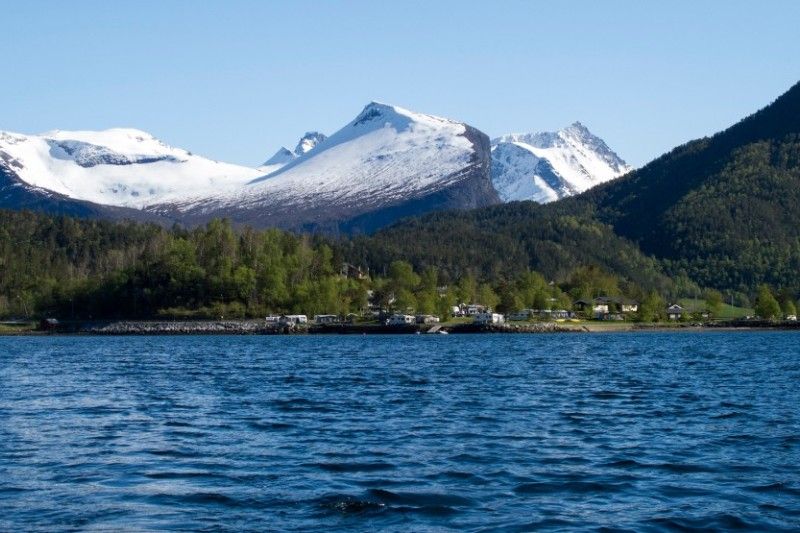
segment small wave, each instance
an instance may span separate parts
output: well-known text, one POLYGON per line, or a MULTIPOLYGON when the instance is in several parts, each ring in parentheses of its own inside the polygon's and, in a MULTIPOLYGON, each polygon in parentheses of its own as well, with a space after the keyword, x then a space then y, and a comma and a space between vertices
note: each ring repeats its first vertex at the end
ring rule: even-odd
POLYGON ((472 500, 461 496, 439 493, 392 492, 384 489, 372 489, 368 491, 370 495, 386 503, 411 505, 416 506, 468 506, 473 504, 472 500))
POLYGON ((454 462, 465 463, 472 463, 483 464, 496 461, 496 459, 491 457, 475 455, 474 454, 462 453, 450 457, 447 459, 454 462))
POLYGON ((647 468, 651 468, 684 474, 685 473, 700 473, 713 472, 716 470, 708 466, 686 463, 661 463, 659 464, 646 465, 647 468))
POLYGON ((689 518, 673 517, 663 517, 650 520, 650 522, 666 530, 693 531, 738 530, 749 531, 761 531, 772 528, 768 527, 765 528, 765 524, 751 523, 738 516, 730 514, 724 513, 708 517, 689 518))
POLYGON ((624 395, 618 392, 614 391, 600 390, 602 391, 592 391, 591 396, 597 399, 616 399, 624 397, 624 395))
POLYGON ((800 496, 800 488, 790 486, 783 482, 777 482, 769 484, 747 487, 749 491, 765 493, 775 493, 796 496, 800 496))
POLYGON ((388 509, 393 512, 402 513, 411 513, 437 517, 452 515, 458 512, 457 510, 449 506, 437 505, 428 505, 419 507, 403 506, 389 507, 388 509))
POLYGON ((159 472, 150 472, 144 473, 144 476, 150 479, 163 480, 171 480, 206 479, 228 479, 228 476, 208 472, 198 471, 163 471, 159 472))
POLYGON ((174 420, 169 420, 165 422, 164 421, 163 425, 169 427, 190 427, 193 425, 192 423, 174 420))
POLYGON ((711 416, 712 419, 725 419, 736 418, 744 415, 745 414, 737 411, 732 411, 730 412, 722 413, 720 414, 711 416))
POLYGON ((342 495, 332 495, 321 498, 317 503, 323 509, 344 514, 357 514, 381 512, 385 510, 385 504, 375 501, 356 498, 352 496, 342 495))
POLYGON ((186 458, 197 458, 200 454, 195 451, 189 451, 170 449, 151 449, 146 451, 145 449, 146 453, 157 456, 169 457, 186 458))
POLYGON ((713 492, 705 489, 694 487, 671 485, 664 485, 658 488, 659 492, 665 496, 671 498, 684 498, 704 496, 713 494, 713 492))
POLYGON ((521 484, 514 488, 514 492, 518 494, 541 494, 571 492, 572 493, 601 493, 620 492, 628 489, 632 487, 632 483, 608 483, 585 481, 568 481, 564 482, 538 482, 521 484))
POLYGON ((310 411, 317 412, 332 412, 333 410, 330 406, 324 403, 312 401, 304 398, 291 398, 289 399, 283 399, 272 401, 277 409, 286 412, 310 411))
POLYGON ((622 459, 601 464, 601 467, 629 469, 644 469, 659 470, 678 473, 695 473, 712 472, 716 469, 702 465, 686 463, 645 463, 637 461, 633 459, 622 459))
POLYGON ((368 472, 388 470, 396 468, 395 465, 383 462, 365 462, 363 463, 312 463, 308 465, 330 472, 368 472))
POLYGON ((548 530, 569 531, 580 529, 581 524, 558 518, 546 518, 537 521, 521 523, 504 524, 498 527, 493 526, 480 529, 481 532, 494 532, 498 530, 508 532, 517 532, 526 533, 532 531, 548 530))
POLYGON ((249 421, 248 426, 253 429, 270 431, 273 430, 287 430, 296 427, 292 424, 279 422, 273 422, 249 421))
POLYGON ((642 468, 647 466, 645 464, 632 459, 621 459, 618 460, 601 464, 600 466, 604 467, 613 468, 642 468))
POLYGON ((205 506, 209 505, 226 507, 231 508, 248 507, 252 505, 252 502, 243 501, 220 493, 212 492, 196 492, 198 493, 178 494, 172 494, 164 493, 151 495, 146 499, 155 504, 169 506, 194 505, 205 506))

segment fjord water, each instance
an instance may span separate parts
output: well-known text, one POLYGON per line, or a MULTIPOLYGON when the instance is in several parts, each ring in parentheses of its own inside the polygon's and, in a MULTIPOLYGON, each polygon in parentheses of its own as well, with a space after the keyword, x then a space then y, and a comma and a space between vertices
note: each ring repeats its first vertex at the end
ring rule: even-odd
POLYGON ((641 531, 701 529, 798 530, 800 520, 800 334, 775 332, 665 333, 438 336, 180 337, 0 337, 0 530, 178 530, 235 531, 258 530, 595 530, 606 528, 641 531))

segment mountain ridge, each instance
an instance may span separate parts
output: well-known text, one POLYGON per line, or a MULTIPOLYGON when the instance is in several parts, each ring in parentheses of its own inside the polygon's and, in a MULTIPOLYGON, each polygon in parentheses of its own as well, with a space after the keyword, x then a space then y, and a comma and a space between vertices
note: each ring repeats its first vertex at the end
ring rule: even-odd
MULTIPOLYGON (((101 216, 164 220, 189 225, 201 224, 213 217, 230 217, 235 223, 307 231, 373 231, 400 218, 433 210, 475 208, 521 197, 504 195, 493 172, 497 164, 491 142, 482 131, 458 121, 373 101, 330 137, 316 131, 307 131, 292 150, 282 147, 259 167, 246 167, 215 161, 166 144, 145 131, 119 127, 95 132, 54 130, 37 136, 0 132, 0 165, 9 177, 2 186, 27 189, 24 202, 19 194, 7 194, 0 207, 16 207, 15 201, 45 211, 91 212, 101 216), (141 211, 132 217, 129 208, 141 211)), ((550 134, 539 134, 537 143, 548 153, 532 153, 539 148, 527 146, 526 162, 536 159, 533 169, 525 168, 514 179, 531 182, 544 176, 563 182, 559 195, 579 193, 587 185, 575 183, 574 173, 592 182, 607 179, 608 170, 594 178, 583 163, 603 159, 596 147, 608 147, 578 122, 563 130, 550 134), (544 142, 546 135, 554 136, 557 141, 544 142), (569 153, 562 148, 570 141, 569 153)))

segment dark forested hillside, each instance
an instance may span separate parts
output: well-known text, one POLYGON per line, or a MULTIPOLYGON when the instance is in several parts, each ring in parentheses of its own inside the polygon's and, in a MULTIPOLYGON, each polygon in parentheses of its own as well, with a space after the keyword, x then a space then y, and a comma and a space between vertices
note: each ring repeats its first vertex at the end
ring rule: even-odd
MULTIPOLYGON (((257 317, 272 313, 332 314, 362 313, 371 306, 447 316, 453 304, 476 301, 507 312, 529 307, 568 309, 574 299, 607 295, 643 298, 656 293, 671 297, 678 286, 660 274, 657 264, 599 224, 585 225, 572 216, 550 219, 531 218, 529 204, 516 204, 516 217, 495 219, 490 210, 476 223, 465 213, 463 219, 433 220, 438 232, 414 234, 414 241, 396 240, 391 233, 380 239, 333 240, 277 230, 234 229, 229 222, 221 219, 191 230, 128 222, 112 222, 0 210, 0 318, 55 316, 60 318, 257 317)), ((407 237, 414 227, 425 228, 427 221, 411 222, 398 234, 407 237)))
POLYGON ((307 236, 300 236, 278 230, 254 231, 247 229, 236 232, 227 221, 216 220, 203 227, 190 230, 129 222, 113 222, 51 216, 29 212, 0 210, 0 316, 28 316, 52 314, 62 317, 145 317, 188 313, 199 316, 259 316, 269 312, 301 310, 308 312, 346 312, 361 305, 366 289, 357 282, 338 275, 341 262, 324 242, 307 236))
POLYGON ((376 268, 396 258, 404 258, 419 268, 434 266, 455 279, 471 271, 479 276, 504 277, 528 268, 538 271, 553 280, 564 280, 577 266, 594 265, 644 287, 669 292, 674 285, 662 272, 656 261, 643 255, 635 245, 615 235, 610 227, 593 220, 584 214, 560 210, 557 205, 541 206, 532 202, 518 202, 479 210, 432 214, 418 219, 411 219, 371 236, 354 239, 345 255, 376 268))
POLYGON ((364 248, 380 255, 369 260, 382 261, 393 255, 406 255, 419 264, 437 264, 457 270, 470 267, 489 272, 523 263, 557 278, 571 264, 594 263, 640 283, 659 285, 660 271, 681 283, 687 277, 703 286, 751 293, 761 282, 796 292, 800 289, 797 273, 800 267, 800 83, 769 106, 715 136, 687 143, 628 175, 595 188, 579 196, 540 206, 522 203, 460 213, 442 213, 399 224, 380 233, 364 248))
POLYGON ((797 288, 796 273, 800 264, 800 160, 800 83, 770 105, 713 137, 690 142, 620 179, 600 186, 566 202, 562 209, 591 210, 596 219, 613 226, 615 232, 638 243, 645 252, 665 260, 670 273, 684 272, 704 285, 720 287, 753 287, 761 282, 797 288))

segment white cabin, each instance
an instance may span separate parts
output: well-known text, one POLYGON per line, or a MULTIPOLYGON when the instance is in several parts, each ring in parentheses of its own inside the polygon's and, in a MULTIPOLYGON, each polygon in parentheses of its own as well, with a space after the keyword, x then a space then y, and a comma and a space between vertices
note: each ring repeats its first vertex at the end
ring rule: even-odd
POLYGON ((412 325, 416 323, 416 319, 413 315, 397 314, 392 314, 387 320, 385 324, 390 326, 407 325, 412 325))
POLYGON ((511 321, 525 321, 530 319, 533 314, 533 311, 529 309, 522 309, 524 310, 517 311, 509 314, 508 319, 511 321))
POLYGON ((331 324, 338 323, 339 319, 338 315, 315 315, 314 319, 315 323, 320 325, 323 324, 331 324))
POLYGON ((491 313, 486 312, 475 315, 474 322, 476 324, 486 325, 491 324, 502 324, 506 321, 503 315, 498 313, 491 313))

